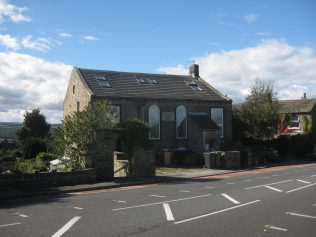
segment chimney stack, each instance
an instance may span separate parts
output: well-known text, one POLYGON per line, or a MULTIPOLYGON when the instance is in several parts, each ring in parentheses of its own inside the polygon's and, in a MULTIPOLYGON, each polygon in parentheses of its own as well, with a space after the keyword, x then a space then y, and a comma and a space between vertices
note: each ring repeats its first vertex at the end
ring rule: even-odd
POLYGON ((306 99, 306 93, 304 93, 303 96, 304 99, 306 99))
POLYGON ((196 79, 199 79, 199 65, 194 63, 190 65, 189 68, 189 74, 196 79))

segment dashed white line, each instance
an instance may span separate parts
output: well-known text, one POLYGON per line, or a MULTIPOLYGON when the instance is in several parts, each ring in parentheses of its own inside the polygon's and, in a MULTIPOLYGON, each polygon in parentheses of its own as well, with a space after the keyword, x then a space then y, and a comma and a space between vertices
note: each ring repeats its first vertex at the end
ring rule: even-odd
POLYGON ((286 214, 296 216, 303 217, 307 218, 316 219, 316 216, 312 216, 301 214, 289 212, 286 212, 286 214))
POLYGON ((228 195, 224 193, 221 194, 221 195, 235 204, 240 204, 240 202, 239 202, 233 198, 228 195))
POLYGON ((311 182, 306 181, 302 180, 298 180, 296 181, 308 184, 311 184, 311 182))
POLYGON ((168 221, 174 221, 174 217, 172 212, 168 203, 163 203, 163 206, 165 211, 166 217, 168 221))
POLYGON ((277 227, 269 225, 265 225, 265 228, 268 228, 281 231, 285 231, 284 232, 288 231, 288 229, 277 227))
POLYGON ((290 193, 295 191, 303 189, 311 186, 316 185, 316 183, 312 183, 312 184, 307 185, 299 188, 287 191, 286 193, 290 193))
POLYGON ((272 183, 260 185, 250 187, 244 188, 247 189, 251 189, 259 187, 263 187, 264 186, 278 184, 288 182, 294 181, 292 180, 286 180, 284 181, 283 181, 272 183))
POLYGON ((73 208, 78 210, 82 210, 84 208, 78 207, 73 207, 73 208))
POLYGON ((269 186, 263 186, 265 187, 272 190, 279 192, 284 192, 282 190, 269 186))
POLYGON ((11 224, 6 224, 0 225, 0 227, 5 227, 9 226, 18 225, 22 223, 9 223, 11 224))
POLYGON ((127 201, 119 200, 112 200, 119 203, 127 203, 127 201))
POLYGON ((25 218, 30 217, 24 214, 20 214, 19 216, 25 218))
POLYGON ((154 197, 165 198, 167 196, 157 195, 150 195, 148 196, 154 197))
POLYGON ((313 176, 309 176, 312 177, 316 177, 316 175, 311 175, 313 176))
POLYGON ((59 230, 53 235, 51 236, 54 237, 59 237, 61 236, 75 224, 81 217, 82 216, 77 216, 73 218, 68 222, 59 230))
POLYGON ((246 203, 236 206, 231 207, 226 209, 224 209, 210 213, 194 217, 187 219, 181 220, 183 221, 174 222, 174 224, 179 224, 191 221, 198 219, 199 219, 213 215, 224 212, 234 209, 245 206, 255 203, 259 202, 261 200, 257 200, 250 202, 246 203))
POLYGON ((188 193, 192 191, 186 190, 179 190, 179 192, 188 193))
POLYGON ((176 199, 172 200, 159 202, 146 204, 134 206, 125 207, 121 208, 112 209, 112 211, 116 211, 130 209, 143 207, 157 205, 165 203, 169 203, 181 201, 187 200, 200 198, 204 197, 208 197, 212 195, 213 194, 205 194, 207 195, 194 196, 180 199, 176 199))

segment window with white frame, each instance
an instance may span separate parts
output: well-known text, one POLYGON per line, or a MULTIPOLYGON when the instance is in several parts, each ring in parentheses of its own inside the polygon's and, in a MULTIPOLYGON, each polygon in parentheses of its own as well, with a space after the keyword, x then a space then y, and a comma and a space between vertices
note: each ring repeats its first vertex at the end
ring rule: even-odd
POLYGON ((187 110, 184 105, 179 105, 176 109, 176 135, 177 139, 186 139, 187 137, 187 110))
POLYGON ((149 139, 160 139, 160 109, 158 105, 152 105, 149 107, 148 114, 148 122, 150 130, 149 133, 149 139))
POLYGON ((216 123, 220 130, 220 137, 223 138, 224 138, 224 123, 223 108, 211 108, 211 119, 216 123))
POLYGON ((291 127, 294 128, 299 128, 299 116, 297 115, 292 115, 291 118, 291 127))

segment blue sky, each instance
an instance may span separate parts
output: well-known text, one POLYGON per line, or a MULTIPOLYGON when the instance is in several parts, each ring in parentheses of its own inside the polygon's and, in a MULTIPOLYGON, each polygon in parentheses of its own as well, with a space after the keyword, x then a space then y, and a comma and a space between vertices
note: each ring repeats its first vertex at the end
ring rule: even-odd
POLYGON ((311 0, 275 1, 188 1, 182 0, 156 1, 146 0, 125 1, 79 0, 75 1, 59 0, 50 1, 36 0, 0 0, 0 73, 5 76, 0 79, 0 121, 22 121, 24 111, 37 107, 42 108, 51 122, 58 122, 62 117, 62 102, 72 66, 88 68, 141 72, 186 74, 188 65, 194 60, 200 65, 202 77, 236 102, 242 101, 252 83, 258 78, 273 84, 281 99, 298 99, 305 91, 309 97, 316 97, 316 58, 315 54, 316 42, 316 1, 311 0))

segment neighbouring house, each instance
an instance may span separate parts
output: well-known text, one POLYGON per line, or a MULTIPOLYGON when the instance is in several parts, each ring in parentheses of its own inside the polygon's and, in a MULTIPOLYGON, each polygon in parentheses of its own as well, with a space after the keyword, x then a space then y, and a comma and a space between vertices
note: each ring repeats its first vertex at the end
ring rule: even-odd
POLYGON ((153 141, 153 149, 157 151, 165 149, 186 149, 197 155, 201 156, 204 150, 217 141, 217 144, 231 139, 232 130, 231 123, 232 101, 210 85, 199 76, 199 67, 196 63, 189 67, 189 75, 148 74, 144 73, 110 71, 106 70, 97 70, 78 68, 73 69, 69 82, 64 103, 64 116, 71 115, 73 112, 80 111, 91 102, 98 100, 110 100, 117 112, 118 121, 125 121, 130 118, 137 118, 148 123, 150 128, 149 139, 153 141))
POLYGON ((292 100, 279 100, 280 108, 280 113, 287 117, 287 122, 285 126, 281 124, 281 129, 280 133, 292 134, 296 134, 305 133, 309 130, 312 125, 311 123, 316 120, 316 99, 307 99, 305 92, 302 99, 292 100))

